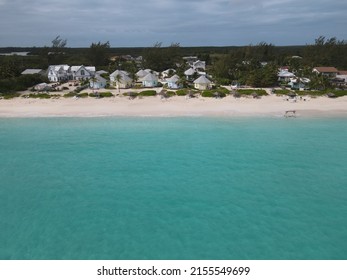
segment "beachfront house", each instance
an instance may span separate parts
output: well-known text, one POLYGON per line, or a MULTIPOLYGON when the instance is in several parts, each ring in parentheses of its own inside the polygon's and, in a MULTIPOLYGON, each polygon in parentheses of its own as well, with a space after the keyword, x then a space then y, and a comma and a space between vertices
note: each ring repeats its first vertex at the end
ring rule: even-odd
POLYGON ((168 88, 172 89, 176 89, 180 88, 179 81, 180 81, 180 77, 178 75, 174 75, 171 77, 166 79, 167 84, 168 88))
POLYGON ((150 73, 151 72, 148 72, 146 71, 142 69, 140 70, 136 73, 136 77, 140 80, 150 73))
POLYGON ((315 67, 314 69, 313 67, 313 72, 319 74, 321 74, 330 78, 335 78, 337 75, 339 71, 334 67, 315 67))
POLYGON ((340 79, 344 80, 344 83, 347 83, 347 71, 339 71, 336 77, 340 79))
POLYGON ((101 89, 105 88, 107 84, 107 80, 99 75, 95 75, 94 77, 90 79, 90 88, 95 89, 101 89))
POLYGON ((154 73, 150 73, 148 74, 144 77, 141 80, 143 88, 144 87, 156 87, 158 84, 158 79, 157 75, 153 74, 154 73))
POLYGON ((199 79, 194 80, 194 88, 201 90, 203 90, 210 89, 212 84, 212 83, 209 79, 205 78, 207 77, 203 75, 198 78, 199 79))
POLYGON ((189 66, 195 70, 201 70, 205 71, 206 67, 206 62, 204 61, 199 60, 197 56, 186 56, 188 57, 183 57, 183 60, 185 60, 189 66))
POLYGON ((190 68, 184 72, 185 77, 186 75, 186 80, 188 81, 192 81, 197 74, 195 70, 192 68, 190 68))
POLYGON ((166 70, 161 72, 161 75, 162 79, 165 79, 175 74, 176 72, 176 70, 174 69, 168 69, 166 70))
POLYGON ((94 77, 95 73, 95 67, 93 66, 86 66, 80 65, 82 66, 71 66, 72 79, 75 80, 86 80, 91 78, 94 77))
POLYGON ((110 74, 110 80, 112 84, 116 85, 117 89, 122 89, 129 88, 132 86, 133 82, 133 80, 131 79, 126 71, 118 70, 117 70, 110 74))
POLYGON ((194 62, 193 62, 191 66, 193 69, 197 70, 201 70, 205 71, 206 67, 206 63, 207 62, 198 60, 194 62))
POLYGON ((310 79, 306 78, 291 78, 288 84, 292 90, 308 90, 309 88, 310 79))
POLYGON ((48 78, 50 82, 65 82, 71 79, 72 77, 71 71, 69 65, 50 65, 47 72, 48 74, 48 78))
POLYGON ((287 71, 289 70, 280 70, 277 76, 278 76, 278 81, 281 83, 286 83, 290 82, 291 79, 295 78, 295 74, 292 74, 294 73, 287 71))

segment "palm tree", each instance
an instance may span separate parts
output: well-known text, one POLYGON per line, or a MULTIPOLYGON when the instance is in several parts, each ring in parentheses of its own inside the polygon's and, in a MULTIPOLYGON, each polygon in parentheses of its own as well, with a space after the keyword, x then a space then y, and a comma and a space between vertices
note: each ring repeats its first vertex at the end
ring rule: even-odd
POLYGON ((118 88, 119 93, 120 91, 120 83, 122 79, 122 78, 121 74, 117 74, 115 78, 116 84, 118 88))
POLYGON ((177 81, 177 85, 180 85, 178 86, 183 88, 186 87, 187 81, 185 76, 183 75, 184 76, 179 76, 179 80, 177 81))

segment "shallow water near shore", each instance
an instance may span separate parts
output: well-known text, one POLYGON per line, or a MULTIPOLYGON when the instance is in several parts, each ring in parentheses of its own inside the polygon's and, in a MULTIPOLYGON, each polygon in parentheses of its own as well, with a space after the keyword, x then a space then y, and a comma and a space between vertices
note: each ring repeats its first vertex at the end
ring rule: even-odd
POLYGON ((347 118, 289 118, 213 118, 197 117, 153 118, 62 118, 0 119, 0 259, 347 259, 347 152, 346 148, 347 130, 347 118))

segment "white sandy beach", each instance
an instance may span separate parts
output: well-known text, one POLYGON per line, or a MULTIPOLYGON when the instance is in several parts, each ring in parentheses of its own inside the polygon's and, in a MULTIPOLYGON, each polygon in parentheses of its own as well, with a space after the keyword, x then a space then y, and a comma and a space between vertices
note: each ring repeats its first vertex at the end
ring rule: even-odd
POLYGON ((120 96, 98 99, 89 97, 76 99, 72 98, 47 99, 17 98, 6 100, 0 100, 0 117, 49 117, 58 116, 81 117, 106 116, 283 116, 287 110, 296 110, 296 116, 347 116, 347 96, 335 99, 331 99, 326 97, 312 98, 306 101, 302 100, 295 102, 288 101, 281 97, 272 95, 263 97, 261 99, 245 98, 235 98, 231 96, 222 99, 206 98, 201 97, 188 99, 184 97, 175 96, 163 101, 160 97, 149 97, 137 98, 132 100, 124 96, 120 96))

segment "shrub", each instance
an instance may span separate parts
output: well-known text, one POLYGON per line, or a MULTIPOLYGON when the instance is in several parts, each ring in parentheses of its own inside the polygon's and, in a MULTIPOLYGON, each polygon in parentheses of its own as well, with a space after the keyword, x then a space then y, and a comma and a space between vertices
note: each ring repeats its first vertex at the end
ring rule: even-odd
POLYGON ((230 93, 229 90, 223 87, 219 87, 217 90, 217 92, 227 95, 230 93))
POLYGON ((157 94, 155 90, 145 90, 147 91, 143 91, 139 93, 139 96, 155 96, 157 94))
POLYGON ((39 93, 37 94, 29 94, 29 98, 34 98, 45 99, 49 99, 54 96, 57 96, 55 95, 50 95, 46 93, 39 93))
POLYGON ((184 96, 188 94, 189 90, 187 89, 180 89, 176 91, 176 94, 179 96, 184 96))
POLYGON ((171 97, 172 96, 176 95, 177 94, 173 91, 167 91, 166 94, 171 97))
POLYGON ((347 90, 333 90, 332 93, 334 93, 336 97, 338 97, 347 96, 347 90))
POLYGON ((78 97, 85 98, 89 96, 88 93, 82 93, 75 95, 78 97))
POLYGON ((113 94, 110 92, 100 92, 99 95, 101 98, 108 97, 113 97, 113 94))
POLYGON ((268 95, 266 91, 265 90, 261 90, 247 89, 238 89, 237 92, 242 95, 253 95, 251 94, 255 93, 259 96, 264 96, 268 95))
POLYGON ((204 91, 203 91, 201 95, 203 96, 201 97, 225 97, 226 95, 225 93, 219 90, 206 90, 204 91))
POLYGON ((10 99, 15 98, 20 96, 20 94, 18 93, 6 93, 8 94, 4 94, 1 96, 5 99, 10 99))
POLYGON ((135 98, 139 95, 138 94, 137 92, 125 92, 127 93, 123 93, 123 95, 128 97, 131 98, 135 98))
POLYGON ((286 95, 291 91, 287 89, 282 89, 280 90, 274 90, 274 93, 277 95, 286 95))
POLYGON ((72 97, 76 96, 77 94, 77 93, 73 91, 65 94, 64 95, 65 98, 72 97))

